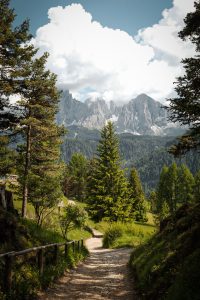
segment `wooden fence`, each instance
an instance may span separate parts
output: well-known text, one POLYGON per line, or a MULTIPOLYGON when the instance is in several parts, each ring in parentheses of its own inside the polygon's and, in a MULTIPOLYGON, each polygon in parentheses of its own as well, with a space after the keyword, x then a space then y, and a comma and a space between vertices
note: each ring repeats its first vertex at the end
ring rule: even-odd
POLYGON ((49 244, 37 247, 35 247, 20 251, 16 252, 15 251, 2 254, 0 254, 0 259, 4 259, 4 267, 5 265, 3 280, 3 286, 4 292, 5 290, 8 295, 11 293, 12 285, 13 270, 15 263, 15 259, 20 256, 24 256, 30 253, 35 253, 35 257, 37 262, 39 271, 42 276, 45 266, 45 260, 44 258, 45 254, 45 250, 48 249, 52 248, 53 250, 53 258, 52 263, 56 264, 58 260, 59 250, 60 247, 64 246, 64 253, 65 257, 67 257, 68 251, 68 247, 72 245, 72 250, 74 253, 76 248, 80 253, 82 246, 83 248, 83 240, 78 240, 80 241, 73 241, 61 243, 57 243, 49 244))

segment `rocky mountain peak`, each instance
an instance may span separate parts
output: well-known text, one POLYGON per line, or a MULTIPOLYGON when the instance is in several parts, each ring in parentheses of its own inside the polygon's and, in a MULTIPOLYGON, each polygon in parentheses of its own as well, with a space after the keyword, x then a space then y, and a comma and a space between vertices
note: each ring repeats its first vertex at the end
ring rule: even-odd
POLYGON ((57 120, 58 124, 64 124, 66 127, 70 125, 77 125, 93 129, 93 128, 100 129, 104 126, 107 120, 110 120, 114 122, 118 132, 128 132, 139 135, 173 135, 176 128, 170 124, 167 119, 167 114, 166 109, 162 108, 161 104, 145 94, 141 94, 127 103, 119 107, 112 101, 108 103, 103 99, 99 98, 95 99, 87 99, 84 103, 74 99, 70 93, 67 91, 62 94, 60 103, 59 112, 57 116, 57 120))

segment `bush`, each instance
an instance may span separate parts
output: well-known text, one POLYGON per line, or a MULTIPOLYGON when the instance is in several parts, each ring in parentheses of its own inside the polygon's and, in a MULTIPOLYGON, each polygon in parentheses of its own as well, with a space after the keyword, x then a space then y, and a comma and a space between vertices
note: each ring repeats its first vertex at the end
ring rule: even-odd
POLYGON ((121 237, 123 233, 123 225, 119 223, 115 223, 111 225, 109 229, 105 232, 103 240, 103 247, 105 248, 109 248, 113 247, 117 239, 121 237))
POLYGON ((69 231, 70 231, 77 228, 83 228, 85 225, 88 218, 88 216, 85 210, 77 205, 70 204, 65 207, 64 212, 61 216, 60 214, 60 226, 63 238, 66 240, 68 239, 68 235, 69 231))
POLYGON ((123 223, 118 222, 116 223, 112 223, 112 225, 108 225, 103 224, 105 234, 104 232, 103 246, 107 248, 133 247, 137 247, 137 246, 142 244, 145 242, 156 232, 157 228, 154 226, 147 224, 129 223, 131 222, 123 223))

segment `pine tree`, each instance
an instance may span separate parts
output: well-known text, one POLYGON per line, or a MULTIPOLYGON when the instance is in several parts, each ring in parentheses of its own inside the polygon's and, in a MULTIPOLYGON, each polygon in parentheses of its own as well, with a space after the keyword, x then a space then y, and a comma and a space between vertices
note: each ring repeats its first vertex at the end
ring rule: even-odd
POLYGON ((147 221, 146 208, 145 197, 142 186, 137 170, 134 168, 132 168, 130 173, 129 184, 129 189, 131 204, 132 204, 131 211, 136 221, 147 221))
POLYGON ((46 53, 40 58, 33 60, 29 67, 30 76, 26 80, 23 93, 24 97, 20 103, 20 105, 24 113, 23 118, 20 124, 23 129, 23 136, 26 143, 21 148, 21 159, 23 164, 19 165, 20 182, 23 189, 22 193, 23 197, 22 212, 22 216, 26 216, 26 209, 28 198, 29 197, 36 209, 36 215, 39 212, 38 207, 42 208, 53 206, 53 202, 58 201, 61 193, 60 188, 61 178, 59 160, 62 129, 55 124, 55 116, 57 109, 59 94, 55 86, 56 80, 56 76, 49 71, 45 70, 47 55, 46 53))
POLYGON ((162 204, 161 209, 158 214, 159 221, 161 222, 170 215, 170 209, 168 204, 165 200, 162 204))
POLYGON ((163 166, 160 176, 158 185, 157 190, 157 202, 156 206, 158 214, 160 212, 161 212, 163 204, 165 201, 167 204, 168 194, 168 187, 166 183, 167 183, 168 177, 169 168, 167 166, 163 166))
POLYGON ((198 202, 200 201, 200 169, 195 175, 194 180, 195 178, 194 189, 194 199, 197 203, 198 202))
POLYGON ((103 219, 111 221, 123 221, 127 220, 130 216, 130 205, 128 197, 127 181, 126 180, 123 172, 120 167, 120 163, 119 146, 118 139, 114 131, 114 127, 112 123, 108 122, 104 127, 101 132, 101 139, 98 146, 97 151, 97 156, 92 165, 92 173, 88 179, 88 201, 90 205, 89 211, 93 219, 99 221, 103 219))
POLYGON ((166 201, 167 201, 170 212, 172 214, 176 211, 177 205, 177 194, 178 176, 178 169, 176 164, 175 162, 169 167, 167 176, 166 181, 167 197, 166 201))
POLYGON ((71 193, 69 193, 79 201, 82 201, 85 197, 86 188, 87 172, 87 159, 80 153, 74 153, 71 158, 70 162, 69 163, 69 172, 71 179, 71 193))
POLYGON ((180 166, 178 170, 178 188, 177 186, 178 192, 177 190, 178 195, 178 199, 179 203, 188 203, 192 202, 194 197, 193 194, 194 183, 194 178, 192 174, 185 164, 184 166, 184 164, 180 166))
POLYGON ((154 190, 152 191, 151 191, 148 199, 150 203, 151 211, 152 213, 156 213, 157 196, 157 192, 154 190))
POLYGON ((165 218, 174 212, 175 197, 175 188, 176 176, 174 176, 176 173, 176 166, 177 165, 173 164, 170 168, 164 165, 161 172, 159 181, 156 193, 157 197, 156 198, 156 211, 158 220, 160 224, 165 218), (169 177, 172 176, 172 178, 169 177))
POLYGON ((22 93, 24 81, 26 77, 26 70, 25 66, 32 58, 36 51, 33 46, 28 43, 31 39, 31 35, 29 33, 29 25, 28 21, 24 21, 21 26, 17 27, 13 29, 13 22, 15 18, 15 15, 13 10, 9 8, 10 0, 0 0, 0 68, 0 110, 1 114, 0 123, 0 130, 6 129, 11 126, 19 122, 20 113, 16 111, 18 110, 17 106, 11 106, 9 102, 9 96, 22 93))
POLYGON ((200 48, 200 0, 194 3, 195 7, 195 11, 191 13, 188 13, 185 19, 185 26, 183 30, 179 33, 180 38, 184 41, 188 37, 195 45, 197 54, 191 58, 187 58, 182 61, 185 71, 185 75, 177 79, 177 85, 175 89, 178 95, 176 98, 170 99, 170 106, 167 108, 170 113, 170 120, 174 122, 179 122, 184 125, 188 125, 191 130, 180 138, 178 144, 171 148, 171 152, 175 155, 183 154, 193 148, 200 147, 200 101, 199 103, 200 95, 200 54, 199 56, 200 48))

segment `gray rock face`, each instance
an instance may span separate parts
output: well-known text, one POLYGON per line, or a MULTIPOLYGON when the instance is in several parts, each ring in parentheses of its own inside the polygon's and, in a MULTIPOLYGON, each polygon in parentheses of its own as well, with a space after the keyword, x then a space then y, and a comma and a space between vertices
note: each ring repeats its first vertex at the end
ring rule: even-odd
POLYGON ((170 124, 167 119, 167 113, 165 109, 161 107, 161 103, 158 102, 146 95, 142 94, 121 107, 116 106, 114 102, 107 103, 102 99, 95 99, 97 100, 88 99, 83 103, 75 99, 73 99, 71 94, 67 91, 62 94, 62 95, 57 116, 57 122, 66 126, 73 125, 77 125, 93 129, 101 129, 109 119, 114 122, 118 132, 129 132, 138 135, 177 135, 179 129, 174 124, 170 124))
POLYGON ((62 94, 59 105, 59 111, 57 115, 57 123, 60 124, 67 126, 75 124, 75 125, 80 123, 87 117, 88 111, 87 106, 83 103, 72 98, 72 95, 67 91, 66 91, 62 93, 62 94))
POLYGON ((125 131, 132 132, 136 134, 149 135, 159 135, 163 133, 163 129, 167 126, 167 115, 166 110, 162 108, 160 103, 156 101, 144 94, 141 94, 136 98, 132 100, 127 104, 123 106, 120 114, 118 120, 117 124, 119 131, 125 131))

